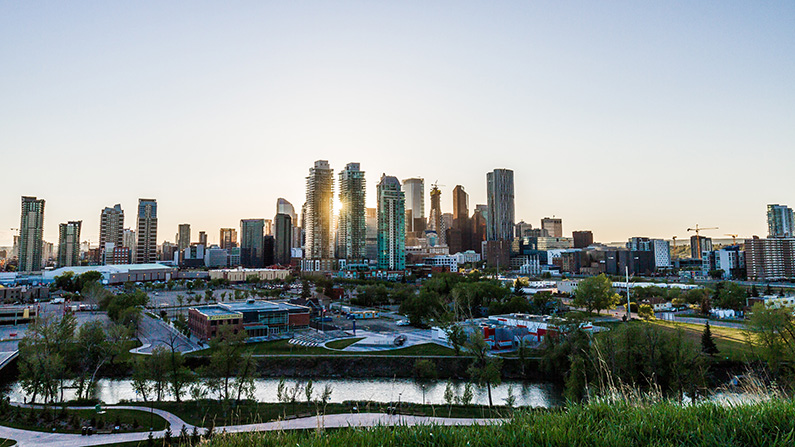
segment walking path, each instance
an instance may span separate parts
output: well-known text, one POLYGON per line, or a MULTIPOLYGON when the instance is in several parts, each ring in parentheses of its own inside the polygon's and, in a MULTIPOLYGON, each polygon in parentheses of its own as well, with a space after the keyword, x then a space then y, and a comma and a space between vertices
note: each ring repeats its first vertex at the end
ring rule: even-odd
MULTIPOLYGON (((504 419, 450 418, 419 416, 391 415, 377 413, 349 413, 320 416, 316 416, 264 423, 215 427, 215 433, 233 433, 263 431, 299 430, 314 429, 319 427, 330 428, 363 427, 404 425, 410 426, 431 424, 453 426, 462 425, 485 425, 502 423, 504 419)), ((102 435, 83 436, 79 434, 52 433, 24 430, 0 426, 0 438, 12 439, 17 441, 19 447, 33 446, 38 447, 78 447, 137 441, 145 441, 148 437, 148 432, 125 433, 102 435)), ((193 431, 193 426, 185 422, 175 415, 167 411, 136 406, 115 406, 104 408, 109 411, 117 409, 147 412, 152 411, 170 424, 172 436, 178 436, 184 425, 189 434, 193 431)), ((163 438, 165 430, 152 432, 156 438, 163 438)), ((94 407, 67 407, 71 409, 94 409, 94 407)), ((28 408, 32 405, 11 404, 28 408)), ((204 435, 204 429, 200 429, 200 433, 204 435)))

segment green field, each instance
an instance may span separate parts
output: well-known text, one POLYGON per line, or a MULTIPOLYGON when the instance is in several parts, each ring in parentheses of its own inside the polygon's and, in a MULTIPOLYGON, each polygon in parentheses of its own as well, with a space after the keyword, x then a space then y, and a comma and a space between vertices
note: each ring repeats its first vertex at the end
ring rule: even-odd
POLYGON ((105 414, 97 414, 95 410, 68 410, 64 413, 61 409, 54 407, 49 410, 21 408, 13 408, 0 418, 0 425, 21 429, 46 432, 69 433, 80 433, 83 425, 91 425, 92 421, 96 424, 94 429, 103 430, 109 430, 118 422, 122 427, 121 432, 140 432, 149 431, 150 426, 155 430, 164 430, 168 423, 162 418, 144 411, 130 410, 115 410, 111 407, 105 407, 105 414))
MULTIPOLYGON (((736 361, 747 361, 755 359, 752 347, 748 345, 746 334, 743 329, 730 328, 710 325, 710 329, 719 352, 715 357, 736 361)), ((682 330, 688 339, 700 347, 702 333, 704 329, 704 325, 656 320, 651 323, 671 331, 682 330)))
MULTIPOLYGON (((321 347, 305 347, 291 344, 286 340, 272 341, 246 344, 244 348, 246 352, 250 352, 256 355, 304 355, 308 356, 327 355, 356 356, 381 355, 396 356, 454 356, 454 351, 450 348, 432 343, 421 344, 403 348, 376 351, 360 352, 354 353, 321 347)), ((187 354, 191 356, 207 356, 211 354, 210 348, 198 351, 187 354)), ((342 341, 348 341, 353 339, 339 340, 342 341)))

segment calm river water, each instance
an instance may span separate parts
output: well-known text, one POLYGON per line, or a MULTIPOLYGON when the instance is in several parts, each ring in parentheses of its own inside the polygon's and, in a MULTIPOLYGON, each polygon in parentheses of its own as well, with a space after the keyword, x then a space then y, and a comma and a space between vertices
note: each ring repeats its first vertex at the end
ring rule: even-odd
MULTIPOLYGON (((339 403, 345 401, 404 402, 423 403, 423 395, 427 404, 444 404, 444 394, 447 382, 441 381, 425 383, 424 391, 422 384, 410 379, 323 379, 312 382, 317 394, 327 383, 333 387, 331 402, 339 403)), ((509 381, 492 389, 492 396, 495 405, 503 405, 511 387, 518 406, 535 407, 553 407, 563 403, 560 390, 550 384, 509 381)), ((115 404, 122 400, 135 401, 143 401, 133 390, 130 380, 111 380, 103 379, 98 382, 97 397, 106 404, 115 404)), ((277 402, 277 391, 278 379, 257 379, 256 384, 256 400, 263 402, 277 402)), ((9 394, 12 401, 22 402, 27 396, 18 383, 13 382, 9 394)), ((474 404, 488 405, 488 397, 486 389, 474 386, 474 404)), ((454 388, 459 397, 464 392, 464 384, 458 381, 454 388)), ((63 397, 68 400, 74 398, 74 390, 66 389, 63 397)), ((290 388, 296 382, 288 380, 287 384, 290 388)), ((304 400, 303 392, 298 398, 304 400)))

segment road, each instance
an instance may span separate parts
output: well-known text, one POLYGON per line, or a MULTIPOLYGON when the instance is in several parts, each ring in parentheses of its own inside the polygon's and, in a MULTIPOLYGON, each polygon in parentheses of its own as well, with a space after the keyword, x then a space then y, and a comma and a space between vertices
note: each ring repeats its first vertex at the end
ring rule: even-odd
POLYGON ((170 349, 173 343, 175 349, 183 353, 203 349, 195 339, 190 339, 160 319, 156 319, 144 314, 139 326, 138 337, 143 346, 130 351, 136 353, 148 354, 159 345, 170 349))
MULTIPOLYGON (((215 433, 232 433, 270 431, 301 430, 324 428, 339 428, 384 426, 445 425, 449 426, 466 425, 486 425, 503 423, 504 419, 451 418, 396 415, 377 413, 348 413, 320 416, 316 416, 264 423, 215 427, 215 433)), ((48 433, 23 430, 0 426, 0 438, 17 440, 19 447, 78 447, 137 441, 145 441, 148 437, 148 432, 126 433, 107 435, 82 436, 78 434, 48 433)), ((194 428, 175 415, 165 411, 154 409, 154 413, 163 418, 169 423, 172 435, 178 435, 184 426, 190 434, 194 428)), ((127 406, 107 407, 104 409, 111 412, 115 409, 134 410, 147 412, 152 411, 149 407, 127 406)), ((165 431, 154 432, 155 437, 163 437, 165 431)), ((93 407, 68 407, 72 409, 93 409, 93 407)), ((204 429, 199 429, 202 434, 204 429)))

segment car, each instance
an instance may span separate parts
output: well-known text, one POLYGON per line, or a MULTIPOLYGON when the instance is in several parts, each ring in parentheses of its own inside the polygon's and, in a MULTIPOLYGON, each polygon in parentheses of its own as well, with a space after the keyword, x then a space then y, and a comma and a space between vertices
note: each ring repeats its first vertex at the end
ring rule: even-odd
POLYGON ((410 325, 409 321, 405 320, 398 320, 396 323, 397 326, 408 326, 410 325))

